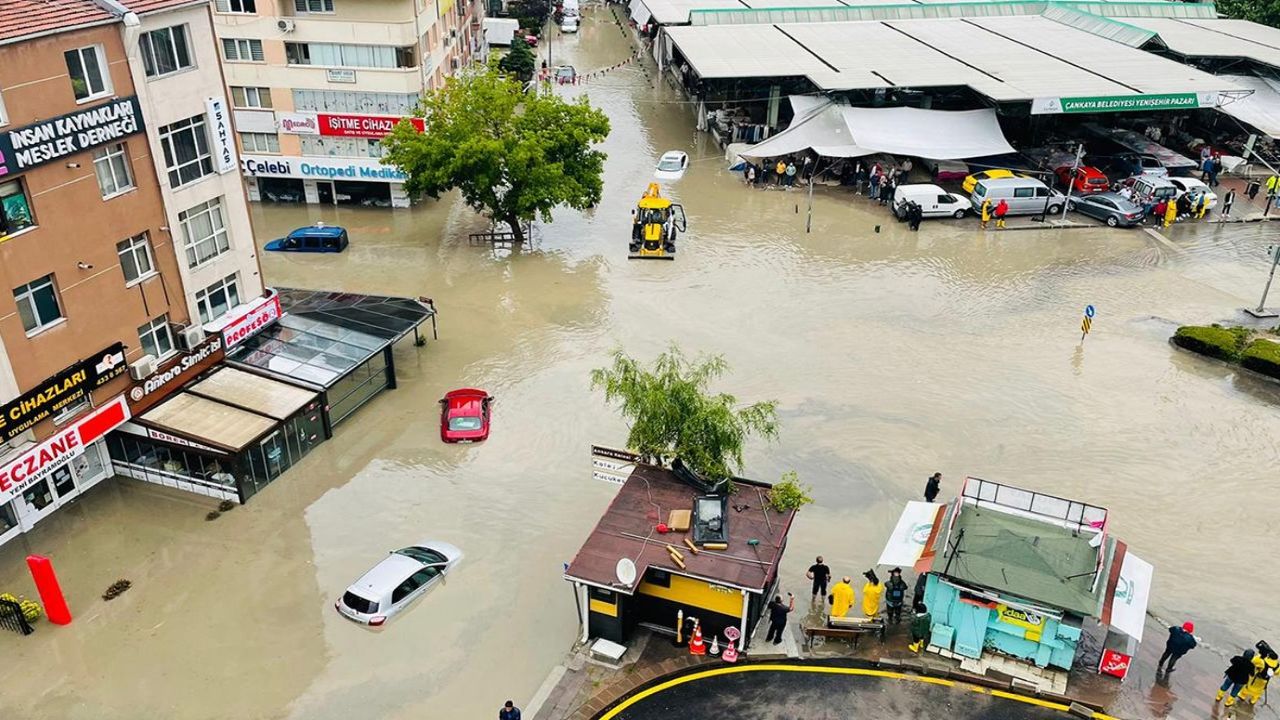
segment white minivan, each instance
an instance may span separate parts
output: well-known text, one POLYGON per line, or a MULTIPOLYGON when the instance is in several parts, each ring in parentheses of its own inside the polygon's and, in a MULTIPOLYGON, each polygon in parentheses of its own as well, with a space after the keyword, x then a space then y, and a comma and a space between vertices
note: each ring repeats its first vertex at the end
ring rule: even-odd
POLYGON ((970 198, 975 209, 980 209, 985 200, 989 200, 993 209, 1002 199, 1007 202, 1009 215, 1046 213, 1051 215, 1062 212, 1066 199, 1062 194, 1050 188, 1038 179, 1026 177, 1013 177, 1007 178, 983 179, 976 184, 970 198))
POLYGON ((970 200, 959 194, 948 192, 934 184, 907 184, 898 186, 894 191, 893 202, 893 210, 898 219, 906 219, 906 202, 914 202, 922 208, 922 217, 947 217, 962 218, 973 209, 970 200))

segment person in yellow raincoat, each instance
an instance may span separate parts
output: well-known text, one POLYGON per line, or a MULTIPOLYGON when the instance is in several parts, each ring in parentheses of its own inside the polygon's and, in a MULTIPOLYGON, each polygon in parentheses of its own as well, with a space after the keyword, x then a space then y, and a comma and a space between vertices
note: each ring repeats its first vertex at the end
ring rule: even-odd
POLYGON ((991 204, 990 199, 984 199, 980 207, 981 228, 986 230, 991 217, 991 204))
POLYGON ((1171 198, 1167 205, 1164 220, 1164 228, 1170 227, 1177 220, 1177 204, 1171 198))
POLYGON ((832 599, 831 617, 845 617, 854 603, 855 597, 855 592, 851 585, 851 577, 845 576, 842 580, 834 585, 831 593, 832 599))
POLYGON ((864 616, 868 618, 874 618, 879 615, 880 603, 883 594, 884 588, 873 570, 869 570, 863 574, 867 580, 862 589, 862 608, 864 616))
POLYGON ((1197 210, 1196 219, 1203 219, 1209 208, 1209 197, 1207 191, 1206 193, 1201 193, 1198 197, 1197 210))
POLYGON ((1240 699, 1255 705, 1263 698, 1269 681, 1277 672, 1280 667, 1280 658, 1274 650, 1264 641, 1260 641, 1255 646, 1257 653, 1253 659, 1253 674, 1248 682, 1238 695, 1240 699))

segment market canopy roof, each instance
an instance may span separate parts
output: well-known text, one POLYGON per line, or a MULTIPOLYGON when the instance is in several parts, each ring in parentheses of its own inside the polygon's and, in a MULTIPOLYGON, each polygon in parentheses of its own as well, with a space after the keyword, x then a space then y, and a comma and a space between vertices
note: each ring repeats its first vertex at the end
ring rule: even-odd
POLYGON ((1252 126, 1261 132, 1273 138, 1280 138, 1280 82, 1254 76, 1224 76, 1240 87, 1253 90, 1248 96, 1236 98, 1225 98, 1219 106, 1218 110, 1252 126))
POLYGON ((1243 20, 1221 19, 1131 18, 1124 21, 1155 32, 1168 48, 1177 54, 1189 57, 1245 58, 1280 69, 1280 29, 1243 20))
POLYGON ((317 392, 230 367, 222 367, 204 379, 187 387, 186 392, 246 409, 280 420, 285 420, 317 398, 317 392))

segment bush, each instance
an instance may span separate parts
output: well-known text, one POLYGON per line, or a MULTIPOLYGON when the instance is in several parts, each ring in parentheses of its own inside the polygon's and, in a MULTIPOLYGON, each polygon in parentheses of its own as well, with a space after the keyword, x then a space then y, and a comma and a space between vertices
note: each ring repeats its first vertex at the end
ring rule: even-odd
POLYGON ((1237 361, 1247 342, 1249 331, 1241 326, 1226 328, 1216 324, 1211 326, 1184 326, 1179 328, 1173 337, 1173 342, 1182 348, 1208 356, 1232 362, 1237 361))
POLYGON ((1241 354, 1241 366, 1272 377, 1280 379, 1280 343, 1263 339, 1259 339, 1252 342, 1241 354))
POLYGON ((810 488, 798 482, 798 475, 794 470, 783 474, 781 481, 773 485, 767 496, 768 502, 773 509, 780 512, 786 512, 792 510, 797 510, 804 505, 812 503, 813 499, 809 494, 810 488))

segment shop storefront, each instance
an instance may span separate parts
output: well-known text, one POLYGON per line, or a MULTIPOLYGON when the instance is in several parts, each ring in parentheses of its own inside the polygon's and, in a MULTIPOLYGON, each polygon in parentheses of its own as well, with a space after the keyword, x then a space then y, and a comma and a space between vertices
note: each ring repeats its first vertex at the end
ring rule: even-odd
POLYGON ((300 186, 303 201, 312 204, 333 204, 381 207, 409 207, 410 201, 402 185, 409 177, 397 168, 384 165, 377 158, 336 158, 245 155, 241 161, 251 201, 299 202, 298 191, 300 186))

